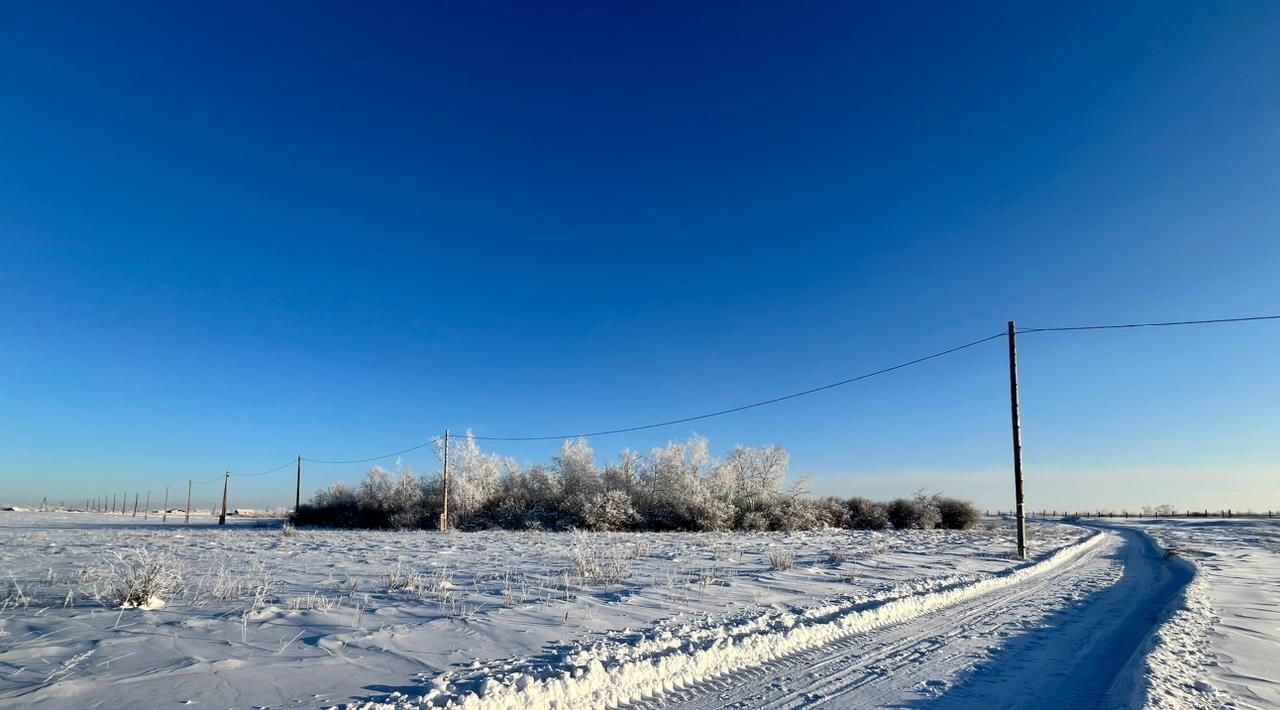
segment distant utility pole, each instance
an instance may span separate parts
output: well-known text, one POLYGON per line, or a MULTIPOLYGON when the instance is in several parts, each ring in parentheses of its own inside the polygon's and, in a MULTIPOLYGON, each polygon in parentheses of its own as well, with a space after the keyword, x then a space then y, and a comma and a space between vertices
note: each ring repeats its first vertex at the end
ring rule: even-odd
POLYGON ((113 492, 112 497, 112 505, 111 512, 113 515, 116 511, 117 496, 113 492))
POLYGON ((295 516, 297 515, 300 504, 301 481, 302 465, 302 456, 299 454, 297 458, 297 477, 295 501, 295 516))
POLYGON ((440 517, 440 531, 445 533, 448 529, 449 523, 448 513, 449 471, 448 463, 449 449, 449 433, 446 428, 444 435, 443 472, 443 502, 442 513, 440 517))
POLYGON ((163 508, 162 513, 162 523, 167 522, 167 510, 168 506, 167 503, 169 495, 169 488, 167 485, 165 489, 163 508))
POLYGON ((190 520, 190 515, 192 491, 192 482, 189 478, 188 487, 188 494, 186 507, 184 511, 185 515, 185 524, 189 524, 190 520))
POLYGON ((225 525, 226 520, 227 500, 227 493, 230 473, 227 471, 224 476, 224 488, 222 500, 222 509, 219 518, 219 525, 225 525))
POLYGON ((1013 451, 1018 553, 1019 558, 1025 560, 1027 557, 1021 444, 1016 344, 1016 325, 1011 319, 1008 323, 1008 336, 1010 379, 1011 416, 1013 451))
POLYGON ((135 518, 138 511, 139 493, 135 491, 135 504, 134 502, 132 517, 135 518))

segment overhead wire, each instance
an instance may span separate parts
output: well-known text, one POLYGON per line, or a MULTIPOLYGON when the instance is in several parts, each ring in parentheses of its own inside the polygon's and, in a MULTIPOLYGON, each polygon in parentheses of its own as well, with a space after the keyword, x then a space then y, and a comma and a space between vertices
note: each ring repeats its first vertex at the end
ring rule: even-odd
POLYGON ((1078 331, 1099 330, 1178 326, 1229 323, 1235 323, 1259 321, 1280 320, 1280 315, 1266 315, 1260 316, 1191 320, 1113 324, 1053 327, 1016 328, 1016 334, 1044 332, 1078 331))
POLYGON ((881 375, 960 351, 1005 336, 1007 333, 1001 332, 941 351, 891 366, 809 389, 748 404, 697 415, 642 425, 590 432, 560 435, 520 436, 494 436, 472 435, 475 440, 500 441, 537 441, 570 439, 582 437, 595 437, 653 429, 712 418, 765 406, 817 393, 881 375))
POLYGON ((426 442, 398 451, 371 457, 347 460, 332 460, 316 459, 303 456, 301 460, 313 463, 326 464, 349 464, 369 462, 388 458, 426 447, 441 441, 444 437, 436 437, 426 442))
POLYGON ((292 466, 297 462, 296 457, 279 466, 271 469, 255 473, 245 474, 239 474, 232 471, 232 477, 239 477, 241 478, 262 476, 278 472, 279 471, 292 466))
MULTIPOLYGON (((887 367, 811 388, 751 403, 700 414, 639 425, 594 431, 552 435, 499 436, 493 435, 470 435, 474 440, 495 441, 544 441, 603 436, 649 430, 713 418, 766 406, 814 394, 885 374, 958 352, 1007 335, 1006 330, 976 340, 887 367)), ((1016 334, 1146 328, 1280 320, 1279 315, 1272 315, 1226 318, 1070 326, 1017 328, 1016 334)), ((379 455, 350 459, 321 459, 302 456, 300 460, 318 464, 348 464, 365 463, 402 455, 440 442, 444 437, 435 437, 427 441, 401 450, 379 455)), ((274 468, 250 474, 231 474, 240 477, 254 477, 274 473, 296 464, 296 458, 274 468)), ((204 485, 224 478, 219 476, 205 481, 195 481, 192 485, 204 485)))

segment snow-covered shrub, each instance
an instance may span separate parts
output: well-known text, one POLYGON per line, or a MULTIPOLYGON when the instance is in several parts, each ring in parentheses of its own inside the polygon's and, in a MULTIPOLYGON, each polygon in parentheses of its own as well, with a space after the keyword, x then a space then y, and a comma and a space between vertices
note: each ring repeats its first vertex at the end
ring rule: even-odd
POLYGON ((790 498, 774 509, 771 524, 771 529, 779 531, 789 532, 818 529, 826 526, 823 510, 815 501, 802 498, 790 498))
POLYGON ((296 525, 321 525, 346 528, 365 527, 364 521, 361 516, 359 502, 354 492, 339 481, 329 488, 318 491, 309 502, 302 504, 289 519, 296 525))
POLYGON ((614 490, 606 493, 596 493, 581 503, 581 518, 584 529, 595 531, 621 531, 634 529, 640 519, 639 515, 635 510, 629 496, 622 490, 614 490))
POLYGON ((849 528, 850 512, 845 502, 838 497, 825 497, 814 502, 822 520, 822 526, 832 528, 849 528))
MULTIPOLYGON (((734 447, 721 462, 711 455, 707 439, 698 436, 651 450, 646 456, 623 450, 616 462, 598 470, 595 454, 585 439, 565 441, 550 465, 533 465, 523 472, 514 460, 481 451, 474 437, 469 435, 449 442, 449 524, 463 531, 496 528, 523 530, 795 531, 828 528, 883 530, 891 524, 898 529, 972 526, 976 509, 964 502, 918 492, 913 497, 884 504, 863 499, 816 498, 809 495, 804 477, 783 491, 790 456, 781 447, 734 447)), ((396 474, 375 466, 354 492, 340 483, 319 492, 292 516, 292 524, 385 528, 436 528, 441 514, 444 482, 442 470, 423 479, 406 470, 396 474)))
POLYGON ((934 499, 939 513, 940 527, 947 529, 956 529, 961 530, 973 528, 982 519, 982 513, 971 502, 939 496, 934 499))
POLYGON ((404 470, 398 478, 378 465, 368 473, 358 490, 357 495, 361 514, 367 527, 404 529, 414 527, 418 524, 421 513, 420 508, 422 493, 418 480, 411 471, 404 470))
POLYGON ((4 585, 0 590, 0 611, 6 610, 12 608, 28 608, 32 601, 31 596, 24 590, 16 578, 12 578, 8 581, 0 580, 0 584, 4 585))
POLYGON ((709 497, 703 499, 693 512, 693 529, 697 531, 710 532, 727 531, 732 530, 737 511, 733 503, 717 498, 709 497))
POLYGON ((793 569, 795 562, 795 555, 793 550, 785 548, 772 548, 767 552, 767 557, 771 568, 775 570, 782 571, 793 569))
POLYGON ((927 494, 922 490, 916 492, 912 499, 897 499, 887 504, 887 514, 895 529, 919 529, 928 530, 937 528, 941 525, 940 496, 927 494))
POLYGON ((575 573, 585 583, 618 584, 631 576, 630 563, 625 554, 618 550, 608 550, 598 547, 592 546, 584 535, 577 534, 575 547, 570 556, 570 561, 575 573))
POLYGON ((106 586, 99 600, 112 606, 123 608, 157 609, 164 606, 169 598, 182 587, 183 571, 180 561, 171 554, 155 552, 141 547, 129 551, 112 553, 107 560, 106 586))
POLYGON ((922 504, 919 500, 899 498, 888 503, 886 507, 888 517, 894 528, 899 530, 912 529, 930 529, 934 528, 933 519, 929 506, 922 504))
POLYGON ((890 523, 887 508, 885 504, 854 496, 845 503, 849 514, 848 527, 857 530, 868 530, 875 531, 882 530, 888 527, 890 523))
POLYGON ((753 510, 742 513, 739 517, 739 521, 737 525, 738 530, 750 532, 764 532, 769 530, 770 522, 770 517, 766 512, 758 510, 753 510))

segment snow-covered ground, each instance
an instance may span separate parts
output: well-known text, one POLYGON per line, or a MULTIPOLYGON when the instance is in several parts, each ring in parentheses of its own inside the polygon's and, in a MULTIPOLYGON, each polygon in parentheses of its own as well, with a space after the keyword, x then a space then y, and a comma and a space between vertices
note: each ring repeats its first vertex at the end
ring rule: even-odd
POLYGON ((704 653, 699 663, 719 663, 715 673, 728 673, 784 650, 800 651, 969 599, 992 588, 1017 587, 1035 570, 1059 565, 1089 533, 1077 527, 1047 524, 1033 526, 1034 569, 1015 561, 1011 528, 995 523, 975 531, 866 533, 837 531, 785 534, 597 534, 310 531, 285 536, 277 523, 238 521, 222 529, 203 517, 189 524, 96 514, 0 512, 0 704, 47 707, 159 707, 188 702, 221 707, 337 705, 370 701, 398 704, 460 700, 471 694, 523 693, 526 700, 568 679, 613 671, 630 662, 666 659, 671 690, 712 674, 686 659, 731 643, 756 650, 733 658, 704 653), (94 600, 111 586, 113 574, 139 550, 173 557, 182 567, 182 587, 158 609, 122 609, 94 600))
POLYGON ((947 707, 1026 706, 1054 699, 1060 706, 1279 707, 1280 692, 1280 520, 1145 520, 1094 529, 1038 522, 1031 527, 1032 560, 1016 561, 1011 527, 994 520, 971 532, 652 534, 466 533, 282 530, 278 521, 234 520, 224 528, 199 515, 189 525, 105 514, 0 512, 0 706, 155 708, 180 703, 222 707, 421 707, 455 703, 475 707, 854 707, 934 703, 947 707), (139 550, 161 571, 181 570, 176 590, 120 608, 109 595, 126 570, 139 564, 139 550))
POLYGON ((1196 575, 1186 591, 1186 603, 1160 629, 1147 658, 1151 705, 1162 707, 1280 707, 1280 519, 1231 519, 1186 519, 1126 521, 1126 526, 1145 531, 1193 567, 1196 575))

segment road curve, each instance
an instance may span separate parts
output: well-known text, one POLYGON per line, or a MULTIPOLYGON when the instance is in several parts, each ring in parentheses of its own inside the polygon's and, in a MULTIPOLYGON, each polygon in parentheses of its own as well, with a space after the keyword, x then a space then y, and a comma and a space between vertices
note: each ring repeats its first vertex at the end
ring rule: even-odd
POLYGON ((989 708, 1016 707, 1091 708, 1128 706, 1136 691, 1132 664, 1151 631, 1191 578, 1185 567, 1167 564, 1155 543, 1137 531, 1107 529, 1105 540, 1054 571, 912 620, 817 648, 629 706, 633 708, 841 708, 904 707, 989 708))

